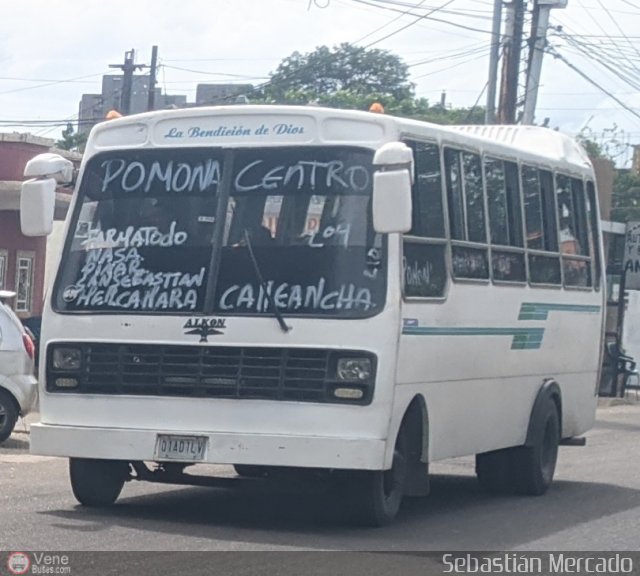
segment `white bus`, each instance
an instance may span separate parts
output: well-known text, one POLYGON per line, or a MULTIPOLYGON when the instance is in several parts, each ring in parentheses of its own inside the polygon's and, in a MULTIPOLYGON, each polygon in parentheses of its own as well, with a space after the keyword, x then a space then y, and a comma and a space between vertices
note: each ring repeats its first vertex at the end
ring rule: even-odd
MULTIPOLYGON (((40 382, 41 422, 31 428, 31 449, 37 454, 69 457, 72 492, 84 506, 113 504, 127 479, 200 483, 192 463, 235 465, 238 475, 267 475, 284 470, 324 472, 348 493, 356 519, 378 526, 395 518, 403 496, 427 494, 429 462, 474 454, 480 485, 494 491, 543 494, 552 482, 559 443, 577 443, 594 422, 603 325, 602 251, 594 174, 587 155, 571 138, 539 127, 446 127, 373 113, 316 108, 249 105, 153 112, 101 123, 90 134, 66 224, 65 241, 54 282, 48 291, 43 319, 40 382)), ((22 197, 22 230, 34 236, 50 232, 55 181, 69 180, 69 166, 60 156, 44 155, 28 163, 22 197)))

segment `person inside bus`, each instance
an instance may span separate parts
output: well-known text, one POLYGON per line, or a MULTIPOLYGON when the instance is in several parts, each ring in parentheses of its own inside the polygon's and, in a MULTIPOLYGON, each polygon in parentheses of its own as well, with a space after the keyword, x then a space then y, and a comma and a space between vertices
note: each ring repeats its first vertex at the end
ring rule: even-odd
POLYGON ((579 243, 574 233, 571 223, 571 219, 568 217, 562 217, 560 220, 560 245, 562 254, 574 255, 581 254, 579 243))
MULTIPOLYGON (((567 215, 560 218, 560 233, 559 237, 561 254, 568 256, 581 255, 582 249, 579 242, 572 225, 571 220, 567 215)), ((563 264, 566 283, 573 286, 586 286, 588 279, 588 271, 586 261, 570 258, 563 258, 563 264)))

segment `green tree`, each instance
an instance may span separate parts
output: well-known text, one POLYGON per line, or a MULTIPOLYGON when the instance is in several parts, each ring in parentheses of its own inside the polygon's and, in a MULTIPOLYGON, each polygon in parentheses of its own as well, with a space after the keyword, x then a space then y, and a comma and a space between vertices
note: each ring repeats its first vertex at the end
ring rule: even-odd
POLYGON ((581 144, 587 153, 590 158, 606 158, 602 146, 594 140, 590 138, 582 131, 576 136, 576 140, 581 144))
POLYGON ((640 221, 640 176, 628 171, 619 171, 614 181, 613 188, 611 215, 613 221, 627 222, 625 221, 640 221))
POLYGON ((341 93, 347 98, 354 97, 368 97, 375 95, 392 98, 398 102, 414 96, 414 86, 408 81, 409 75, 408 66, 397 56, 383 50, 362 48, 346 43, 330 48, 326 46, 319 47, 313 52, 302 54, 297 51, 282 61, 276 70, 270 76, 270 81, 265 90, 265 96, 277 102, 289 102, 293 99, 310 102, 323 100, 341 93))
POLYGON ((383 50, 361 48, 345 43, 331 48, 323 46, 310 53, 302 54, 295 52, 284 60, 270 76, 270 82, 251 99, 255 102, 303 105, 312 103, 329 107, 348 109, 367 110, 375 101, 382 104, 387 114, 445 124, 455 124, 466 123, 479 124, 484 122, 484 112, 483 108, 451 109, 437 105, 431 106, 426 98, 415 98, 413 84, 409 82, 408 66, 397 56, 383 50))
POLYGON ((56 141, 56 147, 65 150, 83 152, 87 139, 87 134, 80 134, 75 132, 72 124, 69 122, 66 127, 62 132, 62 139, 56 141))
MULTIPOLYGON (((610 217, 612 221, 622 222, 633 221, 640 221, 640 177, 629 170, 618 169, 614 177, 612 193, 610 217)), ((605 129, 599 138, 590 128, 584 128, 576 138, 585 149, 590 158, 603 158, 615 162, 616 158, 622 157, 622 153, 626 148, 624 133, 615 123, 610 129, 605 129)))

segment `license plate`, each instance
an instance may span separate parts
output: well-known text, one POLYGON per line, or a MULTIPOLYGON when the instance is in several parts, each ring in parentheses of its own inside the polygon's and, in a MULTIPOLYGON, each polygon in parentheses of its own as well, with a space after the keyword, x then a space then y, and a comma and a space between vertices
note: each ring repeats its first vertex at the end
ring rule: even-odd
POLYGON ((157 438, 155 450, 155 458, 159 460, 204 461, 208 437, 201 436, 165 435, 160 434, 157 438))

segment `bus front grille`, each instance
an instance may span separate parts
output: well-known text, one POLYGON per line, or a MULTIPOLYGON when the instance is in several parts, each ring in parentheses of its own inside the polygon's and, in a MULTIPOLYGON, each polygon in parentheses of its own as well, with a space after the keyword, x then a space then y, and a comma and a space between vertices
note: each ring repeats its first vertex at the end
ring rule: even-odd
MULTIPOLYGON (((334 394, 335 389, 345 385, 335 379, 337 358, 347 355, 368 356, 375 367, 375 357, 369 353, 306 348, 293 348, 129 344, 82 343, 57 345, 65 349, 80 349, 82 361, 77 371, 57 368, 53 356, 56 345, 52 345, 47 355, 47 390, 53 392, 117 395, 132 395, 279 400, 318 402, 345 402, 334 394), (77 380, 77 386, 59 385, 70 380, 77 380)), ((357 387, 363 390, 362 398, 347 403, 368 404, 372 399, 374 376, 368 381, 359 382, 357 387)))

